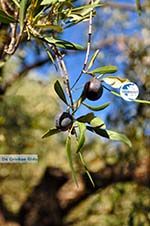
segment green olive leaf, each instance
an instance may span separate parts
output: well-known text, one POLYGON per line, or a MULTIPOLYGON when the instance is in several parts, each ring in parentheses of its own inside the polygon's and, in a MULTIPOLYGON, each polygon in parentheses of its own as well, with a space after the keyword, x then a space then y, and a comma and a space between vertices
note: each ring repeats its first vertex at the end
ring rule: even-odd
POLYGON ((110 66, 105 66, 97 68, 91 71, 86 72, 86 73, 95 75, 97 73, 101 74, 114 73, 117 71, 117 67, 116 66, 108 65, 110 66))
POLYGON ((77 153, 80 152, 81 152, 81 150, 85 142, 85 137, 86 125, 84 123, 78 122, 79 134, 78 142, 77 153))
POLYGON ((68 105, 66 97, 64 92, 59 81, 57 80, 54 85, 54 87, 55 91, 61 100, 67 105, 68 105))
POLYGON ((0 11, 0 22, 7 24, 15 22, 14 18, 10 16, 9 16, 6 14, 1 10, 0 11))
POLYGON ((82 103, 83 105, 89 109, 94 111, 98 111, 102 110, 106 108, 110 105, 110 102, 108 102, 102 105, 98 106, 92 106, 87 104, 83 102, 82 103))
POLYGON ((95 186, 94 182, 90 174, 85 161, 81 152, 78 152, 81 162, 88 177, 90 181, 93 186, 94 188, 95 186))
POLYGON ((74 169, 72 157, 71 148, 71 138, 68 134, 66 141, 66 151, 68 160, 72 173, 72 175, 73 179, 77 186, 78 186, 76 175, 75 169, 74 169))
MULTIPOLYGON (((150 101, 146 100, 134 99, 136 100, 132 100, 132 102, 135 102, 143 104, 150 104, 150 101)), ((114 91, 109 91, 114 95, 122 98, 120 94, 119 93, 114 91)))
POLYGON ((51 136, 60 132, 62 132, 60 130, 56 128, 51 128, 53 129, 50 129, 41 137, 44 138, 51 136))
POLYGON ((135 102, 145 104, 150 104, 150 101, 147 100, 143 100, 137 99, 133 101, 135 102))
POLYGON ((99 52, 99 50, 96 50, 94 54, 92 56, 90 60, 86 69, 88 71, 93 65, 95 61, 97 56, 98 56, 99 52))
POLYGON ((44 40, 53 45, 56 45, 58 47, 71 50, 84 50, 84 47, 78 44, 64 40, 59 39, 55 39, 51 37, 45 37, 44 40))
POLYGON ((137 11, 140 17, 142 10, 142 8, 140 0, 136 0, 136 5, 137 11))
POLYGON ((86 114, 77 118, 76 120, 79 122, 86 123, 90 123, 91 120, 95 117, 93 113, 91 113, 93 112, 86 114))
POLYGON ((114 88, 120 88, 122 84, 129 81, 129 80, 125 78, 109 76, 110 77, 103 78, 102 81, 103 81, 109 85, 114 88))
POLYGON ((123 134, 113 131, 109 130, 101 129, 100 128, 87 126, 87 128, 89 131, 94 132, 99 135, 106 138, 113 140, 120 141, 126 144, 130 147, 132 147, 131 141, 123 134))
POLYGON ((21 32, 23 30, 25 15, 26 17, 26 13, 28 2, 30 0, 21 0, 20 3, 19 17, 20 21, 20 28, 21 32))
POLYGON ((43 0, 41 3, 41 5, 54 4, 58 2, 58 0, 43 0))
POLYGON ((104 129, 106 128, 104 121, 100 118, 98 117, 94 117, 90 122, 90 123, 92 127, 96 127, 99 128, 100 127, 104 129))

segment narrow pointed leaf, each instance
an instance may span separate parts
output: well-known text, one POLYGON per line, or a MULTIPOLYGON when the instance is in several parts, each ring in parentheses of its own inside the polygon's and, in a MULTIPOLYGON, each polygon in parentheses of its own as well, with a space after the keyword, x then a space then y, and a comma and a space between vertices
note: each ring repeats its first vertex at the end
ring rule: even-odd
POLYGON ((58 47, 71 50, 84 50, 84 47, 76 43, 71 42, 64 40, 59 39, 55 39, 51 37, 45 37, 45 40, 51 44, 53 44, 57 46, 58 47))
POLYGON ((128 82, 129 80, 124 78, 118 77, 114 76, 116 77, 110 76, 109 77, 103 78, 103 81, 109 85, 114 88, 120 88, 121 86, 124 82, 128 82))
POLYGON ((99 73, 100 74, 115 73, 117 71, 117 67, 116 66, 108 65, 110 66, 105 66, 97 68, 91 71, 86 72, 89 74, 94 74, 99 73))
POLYGON ((56 128, 51 128, 53 129, 50 129, 41 137, 44 138, 51 136, 60 132, 60 130, 56 128))
POLYGON ((91 120, 95 117, 93 113, 89 113, 87 114, 86 114, 82 116, 81 116, 78 118, 76 120, 83 123, 90 123, 91 120))
POLYGON ((79 136, 78 143, 77 152, 81 151, 82 148, 85 142, 85 137, 86 125, 83 123, 78 122, 79 132, 79 136))
POLYGON ((150 104, 150 101, 146 100, 141 100, 137 99, 133 101, 135 102, 145 104, 150 104))
POLYGON ((20 21, 20 30, 22 31, 23 30, 24 22, 25 17, 27 8, 28 0, 21 0, 20 5, 20 11, 19 15, 20 19, 19 17, 20 21))
POLYGON ((87 71, 92 67, 95 61, 95 60, 99 53, 99 49, 98 51, 97 49, 91 58, 89 62, 87 67, 87 71))
POLYGON ((54 4, 58 2, 58 0, 43 0, 41 3, 41 5, 54 4))
POLYGON ((94 4, 89 4, 74 8, 73 10, 72 8, 72 12, 81 13, 81 11, 85 10, 90 9, 90 10, 96 7, 99 7, 105 5, 102 3, 92 3, 94 4))
MULTIPOLYGON (((143 104, 150 104, 150 101, 146 100, 144 100, 136 99, 130 102, 135 102, 143 104)), ((120 94, 114 91, 109 91, 114 95, 122 98, 120 94)))
POLYGON ((106 108, 110 105, 110 102, 108 102, 102 105, 98 106, 93 106, 86 104, 83 102, 82 103, 83 105, 89 109, 94 111, 98 111, 102 110, 106 108))
POLYGON ((14 18, 10 16, 9 16, 6 14, 1 10, 0 11, 0 22, 7 24, 14 22, 15 22, 14 18))
POLYGON ((19 2, 16 0, 12 0, 17 7, 20 8, 19 2))
POLYGON ((94 188, 95 186, 94 182, 90 174, 85 161, 81 152, 78 152, 81 162, 88 177, 90 181, 93 186, 94 188))
POLYGON ((61 100, 67 105, 68 105, 66 97, 63 90, 59 81, 57 80, 54 85, 54 87, 55 91, 61 100))
POLYGON ((131 141, 123 134, 109 130, 108 130, 97 128, 87 126, 87 129, 92 132, 94 132, 99 135, 106 138, 113 140, 120 141, 126 144, 130 147, 132 147, 131 141))
POLYGON ((76 175, 76 174, 73 164, 72 156, 71 149, 71 138, 69 135, 66 140, 66 149, 68 161, 72 172, 72 175, 73 179, 77 186, 78 186, 76 175))
POLYGON ((137 11, 140 17, 142 10, 142 8, 140 0, 136 0, 136 5, 137 11))
POLYGON ((98 117, 94 117, 90 122, 91 126, 94 127, 100 127, 104 129, 106 128, 104 121, 100 118, 98 117))

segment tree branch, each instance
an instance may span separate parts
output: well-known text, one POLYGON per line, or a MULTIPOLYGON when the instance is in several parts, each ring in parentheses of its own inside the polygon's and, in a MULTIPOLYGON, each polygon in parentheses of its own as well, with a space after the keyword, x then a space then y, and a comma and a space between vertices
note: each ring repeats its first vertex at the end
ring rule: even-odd
POLYGON ((20 71, 20 72, 13 75, 12 78, 3 85, 0 85, 0 95, 6 94, 5 93, 8 87, 10 87, 15 81, 21 77, 23 77, 25 75, 31 70, 38 67, 42 66, 50 61, 49 58, 44 58, 46 59, 39 60, 39 61, 27 66, 20 71))

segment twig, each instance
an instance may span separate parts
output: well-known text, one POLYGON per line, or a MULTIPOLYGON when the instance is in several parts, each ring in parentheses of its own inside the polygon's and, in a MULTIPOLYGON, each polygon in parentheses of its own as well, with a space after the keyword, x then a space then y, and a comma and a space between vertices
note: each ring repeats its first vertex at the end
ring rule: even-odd
POLYGON ((66 91, 69 97, 71 104, 72 111, 74 111, 74 104, 71 91, 70 85, 68 72, 64 61, 63 58, 62 54, 61 53, 57 48, 56 46, 52 46, 54 47, 50 47, 54 50, 56 57, 59 69, 65 85, 66 87, 66 91))
POLYGON ((12 77, 9 81, 7 81, 4 85, 5 90, 13 84, 13 82, 14 82, 19 78, 25 74, 27 74, 30 70, 41 66, 48 62, 49 62, 49 58, 47 58, 42 60, 41 60, 37 62, 27 66, 18 73, 17 73, 13 76, 12 77))
MULTIPOLYGON (((87 64, 90 52, 91 45, 92 29, 92 22, 93 12, 93 8, 90 13, 89 19, 89 23, 88 36, 88 40, 86 53, 83 67, 78 77, 71 88, 71 90, 72 90, 80 79, 82 75, 86 69, 87 64)), ((93 0, 91 0, 90 3, 91 4, 93 4, 93 0)))

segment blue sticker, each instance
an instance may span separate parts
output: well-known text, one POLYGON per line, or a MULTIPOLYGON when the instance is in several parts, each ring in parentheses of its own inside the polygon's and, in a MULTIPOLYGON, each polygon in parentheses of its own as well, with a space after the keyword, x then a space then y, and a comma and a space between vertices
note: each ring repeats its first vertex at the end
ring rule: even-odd
POLYGON ((130 82, 126 82, 125 84, 124 82, 120 88, 120 94, 123 99, 127 101, 131 101, 135 100, 138 96, 139 94, 139 90, 138 86, 134 83, 130 82))

